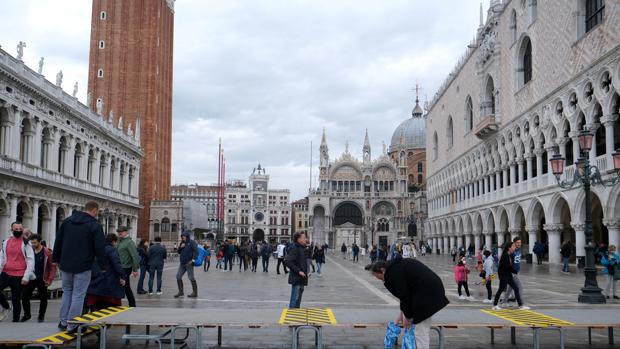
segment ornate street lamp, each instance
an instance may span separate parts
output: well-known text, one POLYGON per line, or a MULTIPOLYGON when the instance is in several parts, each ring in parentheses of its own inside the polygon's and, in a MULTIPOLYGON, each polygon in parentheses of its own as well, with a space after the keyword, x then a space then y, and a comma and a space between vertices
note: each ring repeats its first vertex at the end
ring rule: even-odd
POLYGON ((590 165, 589 158, 589 152, 592 147, 592 142, 593 134, 588 130, 584 130, 579 134, 578 139, 581 152, 581 156, 576 163, 577 171, 575 171, 573 179, 568 181, 562 181, 560 177, 564 171, 564 158, 556 152, 550 161, 551 162, 552 172, 555 176, 559 186, 565 189, 569 189, 574 187, 583 186, 585 193, 585 232, 586 244, 585 248, 586 256, 584 272, 585 276, 584 287, 580 290, 582 291, 578 298, 578 302, 594 304, 606 303, 605 298, 601 292, 602 290, 598 286, 596 277, 597 273, 594 260, 593 230, 592 217, 592 210, 591 185, 601 185, 609 187, 614 185, 620 182, 620 149, 616 150, 612 155, 613 158, 614 170, 617 176, 604 180, 602 178, 599 169, 595 166, 590 165))

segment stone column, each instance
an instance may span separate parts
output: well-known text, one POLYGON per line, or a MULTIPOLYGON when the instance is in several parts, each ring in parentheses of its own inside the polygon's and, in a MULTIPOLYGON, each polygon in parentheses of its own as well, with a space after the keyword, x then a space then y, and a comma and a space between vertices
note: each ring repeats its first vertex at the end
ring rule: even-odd
POLYGON ((613 245, 615 245, 617 249, 620 248, 620 221, 612 221, 606 220, 604 223, 608 230, 609 242, 608 246, 613 245))
POLYGON ((614 136, 614 130, 613 128, 614 124, 618 118, 618 113, 613 115, 606 115, 603 119, 603 124, 605 128, 606 144, 606 152, 608 164, 608 167, 613 169, 613 164, 611 154, 615 152, 614 145, 615 141, 614 136))
MULTIPOLYGON (((11 224, 17 220, 17 209, 18 201, 17 197, 13 196, 10 199, 10 209, 9 224, 11 224)), ((10 229, 6 229, 7 233, 6 238, 10 237, 11 236, 9 230, 10 229)))
POLYGON ((9 114, 13 113, 15 122, 13 124, 11 128, 10 147, 8 150, 11 157, 15 159, 19 159, 20 157, 21 128, 21 124, 23 117, 23 111, 19 110, 20 109, 14 110, 11 106, 9 109, 9 114))
POLYGON ((438 245, 438 238, 436 237, 435 236, 432 240, 432 250, 433 254, 436 253, 437 249, 441 248, 438 245))
POLYGON ((498 170, 496 170, 495 175, 495 189, 496 191, 499 190, 500 186, 500 178, 501 172, 498 170))
POLYGON ((526 227, 526 229, 528 233, 529 246, 528 251, 531 254, 533 254, 533 251, 534 245, 537 240, 537 234, 538 230, 536 228, 532 227, 526 227))
POLYGON ((505 164, 502 168, 502 174, 503 188, 505 188, 509 185, 508 178, 508 166, 506 165, 505 164))
POLYGON ((42 146, 41 148, 42 142, 42 127, 41 122, 33 118, 32 122, 32 126, 34 129, 30 143, 31 145, 31 151, 29 157, 29 163, 36 166, 40 165, 42 146))
MULTIPOLYGON (((521 230, 519 229, 509 229, 509 232, 511 237, 511 241, 515 241, 513 240, 518 236, 520 236, 521 230)), ((521 238, 522 240, 522 237, 521 238)))
POLYGON ((443 239, 443 245, 442 254, 448 254, 450 249, 449 246, 449 238, 446 236, 444 236, 443 239))
POLYGON ((65 153, 65 166, 64 173, 65 175, 73 177, 74 162, 75 150, 75 141, 72 137, 68 136, 65 138, 67 141, 67 149, 65 153))
POLYGON ((100 166, 100 156, 99 151, 94 151, 94 158, 92 164, 91 183, 95 184, 99 184, 100 166))
POLYGON ((575 232, 576 242, 575 240, 576 254, 577 258, 581 257, 585 257, 585 224, 581 223, 572 223, 571 225, 575 232))
POLYGON ((481 248, 481 236, 479 233, 475 233, 474 237, 475 253, 479 253, 478 252, 481 248))
POLYGON ((38 226, 39 216, 38 212, 40 203, 38 199, 33 199, 32 202, 32 217, 31 219, 30 226, 26 228, 29 228, 33 232, 37 234, 41 234, 42 233, 38 231, 38 226))
POLYGON ((510 186, 511 186, 515 185, 516 181, 516 163, 515 161, 511 161, 509 165, 510 167, 510 186))
POLYGON ((453 249, 452 248, 455 244, 456 243, 455 240, 455 236, 449 236, 449 249, 453 249))
POLYGON ((471 243, 471 232, 466 232, 465 239, 465 243, 464 245, 465 249, 468 249, 471 243))
POLYGON ((491 250, 492 246, 492 233, 488 231, 484 231, 483 233, 485 237, 485 247, 487 250, 491 250))
POLYGON ((58 206, 57 204, 52 202, 50 205, 51 218, 49 226, 48 231, 43 237, 48 243, 48 247, 52 249, 53 249, 54 244, 55 240, 57 220, 57 210, 58 206))
POLYGON ((523 182, 524 178, 523 173, 524 159, 521 157, 517 159, 517 164, 518 164, 517 168, 518 172, 517 178, 519 183, 523 182))
POLYGON ((562 228, 561 224, 546 224, 544 227, 547 232, 549 241, 549 263, 561 263, 560 247, 561 249, 561 238, 560 236, 562 228))
POLYGON ((503 246, 505 242, 505 237, 504 239, 505 232, 498 232, 495 234, 497 234, 498 252, 498 256, 501 256, 503 248, 503 246))
POLYGON ((573 144, 572 142, 573 148, 573 159, 575 163, 579 158, 580 156, 580 148, 578 139, 579 131, 573 131, 569 132, 569 137, 571 137, 573 144))
POLYGON ((0 155, 10 155, 11 151, 11 128, 12 124, 7 118, 0 123, 0 155))
POLYGON ((593 135, 592 144, 592 148, 589 153, 589 158, 591 165, 595 165, 596 164, 595 160, 598 155, 601 155, 596 153, 597 135, 597 130, 600 126, 600 124, 588 124, 587 126, 590 131, 593 135))
POLYGON ((131 231, 131 235, 133 239, 136 239, 137 237, 138 228, 137 225, 137 217, 133 216, 132 215, 130 219, 131 225, 130 229, 131 231))
POLYGON ((532 178, 533 174, 533 160, 534 156, 532 154, 528 154, 526 155, 527 165, 527 170, 526 168, 527 176, 527 180, 529 180, 532 178))
POLYGON ((542 176, 543 164, 543 160, 542 155, 544 151, 543 149, 539 148, 538 148, 534 150, 534 152, 536 156, 536 162, 537 166, 536 170, 536 177, 539 178, 542 176))

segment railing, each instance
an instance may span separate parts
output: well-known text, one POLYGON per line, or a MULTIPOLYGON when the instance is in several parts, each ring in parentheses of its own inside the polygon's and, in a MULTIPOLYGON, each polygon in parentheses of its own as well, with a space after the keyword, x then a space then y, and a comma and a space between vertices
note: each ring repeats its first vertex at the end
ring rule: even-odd
POLYGON ((478 138, 485 138, 498 130, 498 126, 496 122, 495 115, 493 114, 489 114, 481 120, 477 125, 475 129, 475 133, 478 138))
POLYGON ((62 185, 68 187, 80 189, 87 192, 93 193, 113 199, 127 202, 138 205, 139 201, 137 197, 111 189, 107 188, 63 174, 12 159, 3 155, 0 159, 0 169, 2 169, 29 177, 35 182, 41 180, 62 185))

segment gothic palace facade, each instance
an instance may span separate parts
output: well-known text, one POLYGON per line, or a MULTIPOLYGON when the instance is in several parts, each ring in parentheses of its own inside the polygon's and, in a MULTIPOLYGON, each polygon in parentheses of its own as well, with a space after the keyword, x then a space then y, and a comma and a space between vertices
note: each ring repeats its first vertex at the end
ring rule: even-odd
MULTIPOLYGON (((611 155, 620 145, 620 2, 605 0, 520 0, 491 0, 486 22, 482 20, 475 39, 430 103, 427 121, 427 146, 429 217, 427 224, 428 240, 434 247, 445 253, 453 246, 492 247, 519 235, 530 253, 536 240, 549 244, 549 262, 560 262, 560 245, 569 240, 576 245, 575 255, 581 259, 585 254, 584 213, 584 190, 580 187, 568 190, 560 189, 548 163, 557 149, 566 159, 566 169, 561 179, 572 179, 580 152, 577 136, 580 130, 589 128, 595 135, 589 158, 606 179, 614 175, 611 155)), ((620 183, 613 187, 593 186, 594 242, 619 245, 620 241, 620 183)))
POLYGON ((141 156, 139 126, 135 134, 124 132, 122 121, 113 125, 62 90, 62 74, 58 73, 56 85, 50 82, 41 74, 42 64, 38 73, 32 70, 22 62, 0 49, 0 228, 3 232, 1 239, 7 238, 10 222, 20 221, 34 232, 41 234, 49 246, 53 246, 56 231, 63 219, 71 215, 72 211, 82 209, 85 202, 93 200, 100 204, 100 221, 108 226, 107 231, 112 232, 119 225, 129 225, 134 238, 137 232, 137 218, 140 207, 138 199, 138 183, 141 156))

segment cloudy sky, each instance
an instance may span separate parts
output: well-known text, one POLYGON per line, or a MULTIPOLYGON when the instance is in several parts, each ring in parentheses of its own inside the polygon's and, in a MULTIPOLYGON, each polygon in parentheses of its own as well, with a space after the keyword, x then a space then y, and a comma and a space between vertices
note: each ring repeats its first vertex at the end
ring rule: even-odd
MULTIPOLYGON (((343 153, 347 140, 352 154, 360 156, 365 129, 368 129, 374 157, 381 153, 382 140, 389 144, 393 130, 412 112, 416 80, 421 86, 421 99, 430 98, 463 53, 478 26, 480 1, 476 0, 388 0, 177 0, 175 8, 173 135, 173 183, 214 183, 217 179, 217 142, 222 138, 227 164, 227 179, 245 179, 260 162, 271 176, 273 188, 290 188, 294 199, 305 196, 309 185, 310 143, 314 144, 314 165, 318 164, 318 150, 322 129, 326 128, 331 158, 343 153)), ((26 42, 24 61, 36 70, 40 56, 45 56, 44 74, 52 81, 58 70, 63 69, 65 89, 70 93, 76 80, 80 85, 79 97, 84 101, 86 94, 90 30, 91 0, 3 0, 3 10, 0 14, 0 46, 15 56, 15 47, 20 40, 26 42)))

